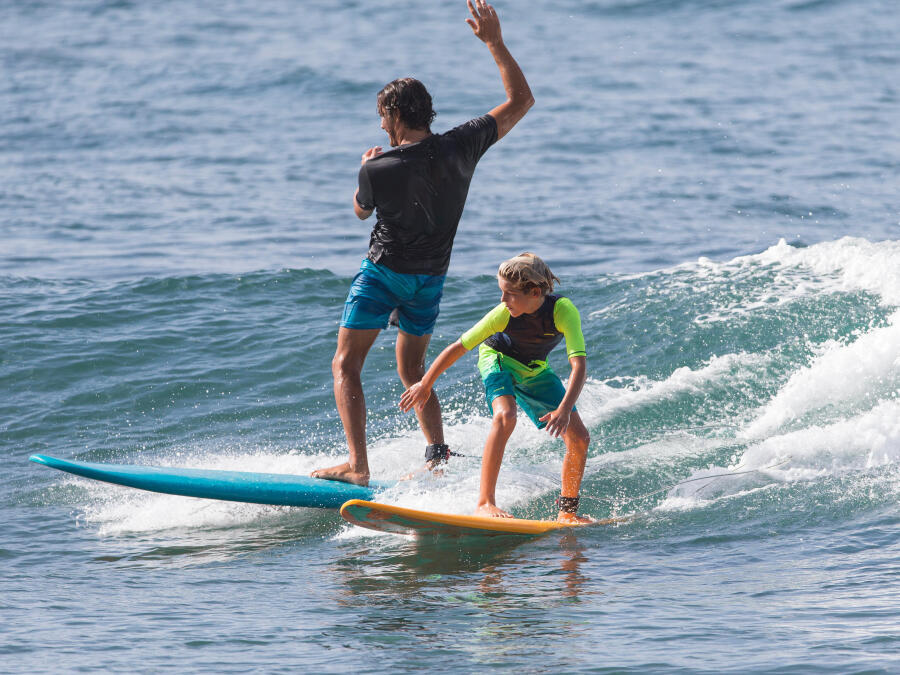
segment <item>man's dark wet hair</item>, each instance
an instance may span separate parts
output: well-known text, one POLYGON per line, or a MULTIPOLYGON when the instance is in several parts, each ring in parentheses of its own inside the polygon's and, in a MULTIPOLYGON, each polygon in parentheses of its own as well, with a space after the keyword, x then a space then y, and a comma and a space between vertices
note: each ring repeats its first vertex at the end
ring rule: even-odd
POLYGON ((414 78, 400 78, 389 83, 377 94, 377 109, 380 116, 389 116, 397 118, 407 127, 411 129, 423 129, 430 132, 430 125, 436 115, 432 107, 432 98, 422 83, 414 78))

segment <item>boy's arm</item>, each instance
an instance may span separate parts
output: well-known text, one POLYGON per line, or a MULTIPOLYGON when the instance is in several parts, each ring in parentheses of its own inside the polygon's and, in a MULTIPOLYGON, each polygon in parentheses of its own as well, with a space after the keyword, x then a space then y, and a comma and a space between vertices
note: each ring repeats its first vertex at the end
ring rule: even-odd
POLYGON ((546 414, 539 420, 547 422, 546 430, 554 437, 559 437, 567 430, 572 410, 583 388, 586 377, 586 356, 584 336, 581 327, 580 314, 569 298, 562 298, 557 301, 554 311, 554 322, 557 328, 564 334, 568 358, 571 368, 571 372, 564 397, 555 411, 546 414))
POLYGON ((564 434, 568 427, 572 410, 583 388, 586 378, 586 356, 572 356, 569 360, 571 368, 571 372, 566 389, 566 393, 556 410, 546 414, 539 420, 547 422, 546 430, 554 437, 558 437, 564 434))
POLYGON ((468 351, 462 344, 459 339, 442 351, 431 365, 421 380, 410 387, 402 394, 399 405, 402 411, 407 412, 414 407, 421 410, 431 395, 432 388, 437 378, 463 355, 468 351))
POLYGON ((509 320, 509 313, 504 304, 500 303, 480 320, 477 324, 464 333, 461 338, 443 350, 431 365, 420 382, 413 385, 401 396, 400 407, 405 413, 415 407, 421 410, 431 394, 431 390, 437 378, 464 354, 492 334, 505 328, 509 320))

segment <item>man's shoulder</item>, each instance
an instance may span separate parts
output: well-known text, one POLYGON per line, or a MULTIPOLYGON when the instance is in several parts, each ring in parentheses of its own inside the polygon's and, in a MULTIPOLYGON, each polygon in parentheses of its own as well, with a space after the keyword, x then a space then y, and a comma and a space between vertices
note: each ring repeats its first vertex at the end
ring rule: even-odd
POLYGON ((497 124, 495 119, 489 114, 485 114, 471 119, 441 134, 442 137, 449 137, 461 135, 469 135, 497 133, 497 124))
POLYGON ((402 163, 396 148, 393 148, 369 159, 361 167, 360 172, 371 176, 374 173, 378 173, 384 171, 389 171, 402 163))
POLYGON ((498 139, 498 129, 496 121, 491 115, 487 114, 472 119, 448 131, 441 135, 442 143, 456 148, 461 156, 466 158, 469 163, 473 166, 479 159, 498 139))

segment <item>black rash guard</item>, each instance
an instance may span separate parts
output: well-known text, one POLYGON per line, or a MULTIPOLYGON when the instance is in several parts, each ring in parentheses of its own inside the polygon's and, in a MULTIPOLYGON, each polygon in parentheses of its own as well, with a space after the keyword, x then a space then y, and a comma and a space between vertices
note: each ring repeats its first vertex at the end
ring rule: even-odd
POLYGON ((357 202, 365 210, 376 209, 376 222, 371 233, 368 259, 400 273, 436 275, 445 275, 449 264, 453 242, 477 162, 498 137, 496 121, 489 115, 484 115, 442 134, 434 134, 418 142, 399 146, 367 161, 360 169, 357 202))

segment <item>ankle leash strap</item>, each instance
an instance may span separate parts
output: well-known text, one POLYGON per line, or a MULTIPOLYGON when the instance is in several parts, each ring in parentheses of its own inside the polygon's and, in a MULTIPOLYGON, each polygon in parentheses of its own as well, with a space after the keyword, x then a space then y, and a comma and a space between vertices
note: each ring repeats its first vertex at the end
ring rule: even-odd
POLYGON ((556 501, 557 506, 561 511, 569 513, 577 513, 580 497, 568 497, 560 496, 556 501))

